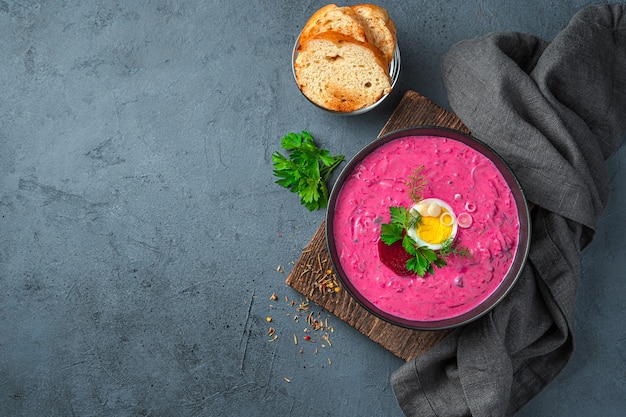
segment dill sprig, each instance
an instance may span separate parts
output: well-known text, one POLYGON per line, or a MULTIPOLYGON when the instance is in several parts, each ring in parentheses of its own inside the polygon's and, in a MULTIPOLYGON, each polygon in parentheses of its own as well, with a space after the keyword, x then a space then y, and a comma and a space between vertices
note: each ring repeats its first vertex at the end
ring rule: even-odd
POLYGON ((420 201, 424 199, 423 195, 426 189, 427 181, 423 172, 425 167, 421 165, 414 169, 412 173, 405 181, 405 185, 409 188, 408 193, 409 197, 414 203, 418 203, 420 201))

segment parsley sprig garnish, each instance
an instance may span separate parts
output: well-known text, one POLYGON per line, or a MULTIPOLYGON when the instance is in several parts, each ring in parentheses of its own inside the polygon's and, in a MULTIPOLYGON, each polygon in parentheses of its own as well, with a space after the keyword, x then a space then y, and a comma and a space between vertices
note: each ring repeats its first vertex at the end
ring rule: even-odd
POLYGON ((381 239, 388 245, 390 245, 405 237, 414 242, 410 237, 405 234, 405 231, 420 224, 421 218, 419 212, 405 209, 407 208, 402 207, 390 206, 390 212, 391 222, 386 224, 381 224, 381 239))
POLYGON ((416 210, 408 210, 403 207, 391 206, 390 211, 391 222, 381 225, 381 239, 386 245, 391 245, 399 241, 406 252, 411 256, 406 263, 406 269, 415 273, 421 277, 425 276, 427 273, 434 274, 434 267, 442 267, 446 265, 448 257, 452 255, 465 256, 469 256, 469 251, 465 248, 457 248, 452 237, 443 242, 439 251, 436 251, 426 246, 421 246, 412 238, 407 233, 410 228, 417 227, 421 221, 421 216, 416 210))
POLYGON ((329 194, 326 182, 330 174, 344 159, 344 155, 338 155, 332 156, 328 150, 318 148, 311 134, 304 130, 301 134, 289 133, 281 139, 281 145, 284 150, 289 151, 289 158, 277 151, 272 154, 273 172, 278 179, 276 183, 299 195, 301 203, 311 211, 327 207, 329 194))

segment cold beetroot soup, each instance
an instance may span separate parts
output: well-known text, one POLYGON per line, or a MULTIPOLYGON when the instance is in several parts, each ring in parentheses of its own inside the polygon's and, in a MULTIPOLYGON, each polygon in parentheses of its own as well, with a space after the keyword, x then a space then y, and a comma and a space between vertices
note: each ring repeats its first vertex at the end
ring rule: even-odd
POLYGON ((466 314, 494 294, 511 269, 520 245, 520 236, 524 247, 529 236, 523 232, 527 225, 520 225, 520 211, 527 215, 526 206, 518 207, 519 201, 506 179, 490 158, 465 142, 450 137, 434 135, 406 135, 386 142, 374 148, 346 173, 343 183, 337 192, 332 215, 332 236, 336 260, 340 265, 342 280, 350 282, 350 290, 385 316, 397 317, 402 322, 439 322, 466 314), (425 239, 437 239, 442 229, 446 234, 438 242, 449 236, 454 222, 454 244, 467 250, 466 256, 447 256, 445 266, 433 267, 434 271, 423 276, 398 268, 398 259, 380 259, 388 256, 389 250, 381 241, 381 226, 390 222, 390 207, 416 207, 408 180, 416 171, 417 167, 422 178, 421 192, 425 201, 439 202, 435 219, 423 218, 429 229, 423 233, 425 239))

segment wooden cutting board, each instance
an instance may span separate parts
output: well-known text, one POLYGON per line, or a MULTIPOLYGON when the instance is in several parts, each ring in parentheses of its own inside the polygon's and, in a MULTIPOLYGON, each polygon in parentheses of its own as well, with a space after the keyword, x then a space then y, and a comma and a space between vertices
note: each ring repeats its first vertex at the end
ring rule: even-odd
MULTIPOLYGON (((367 311, 345 290, 334 291, 339 282, 334 275, 327 249, 325 235, 325 225, 323 221, 287 277, 286 283, 311 301, 317 304, 347 323, 403 360, 408 361, 424 353, 444 338, 452 330, 430 331, 418 331, 394 325, 380 319, 367 311)), ((407 91, 378 136, 403 128, 422 126, 442 126, 470 133, 456 115, 440 107, 425 97, 414 91, 407 91)))

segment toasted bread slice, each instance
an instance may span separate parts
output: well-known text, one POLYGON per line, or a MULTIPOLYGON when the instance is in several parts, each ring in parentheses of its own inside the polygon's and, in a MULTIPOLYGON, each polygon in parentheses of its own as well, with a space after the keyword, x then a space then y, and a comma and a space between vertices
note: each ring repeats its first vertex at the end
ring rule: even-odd
POLYGON ((359 4, 349 7, 356 12, 356 14, 361 24, 366 30, 367 41, 373 44, 382 51, 386 58, 388 63, 390 63, 394 54, 397 42, 396 28, 386 9, 373 4, 359 4))
POLYGON ((341 112, 352 112, 376 103, 382 96, 391 92, 391 82, 387 67, 386 59, 379 49, 367 42, 362 42, 343 34, 331 31, 321 33, 310 38, 300 45, 297 58, 294 64, 296 80, 303 94, 314 103, 326 109, 341 112))
POLYGON ((349 7, 339 7, 335 4, 328 4, 315 12, 303 27, 300 36, 300 43, 304 43, 310 38, 320 33, 329 31, 336 32, 349 36, 359 41, 365 42, 367 39, 365 29, 361 24, 361 21, 354 10, 349 7))

